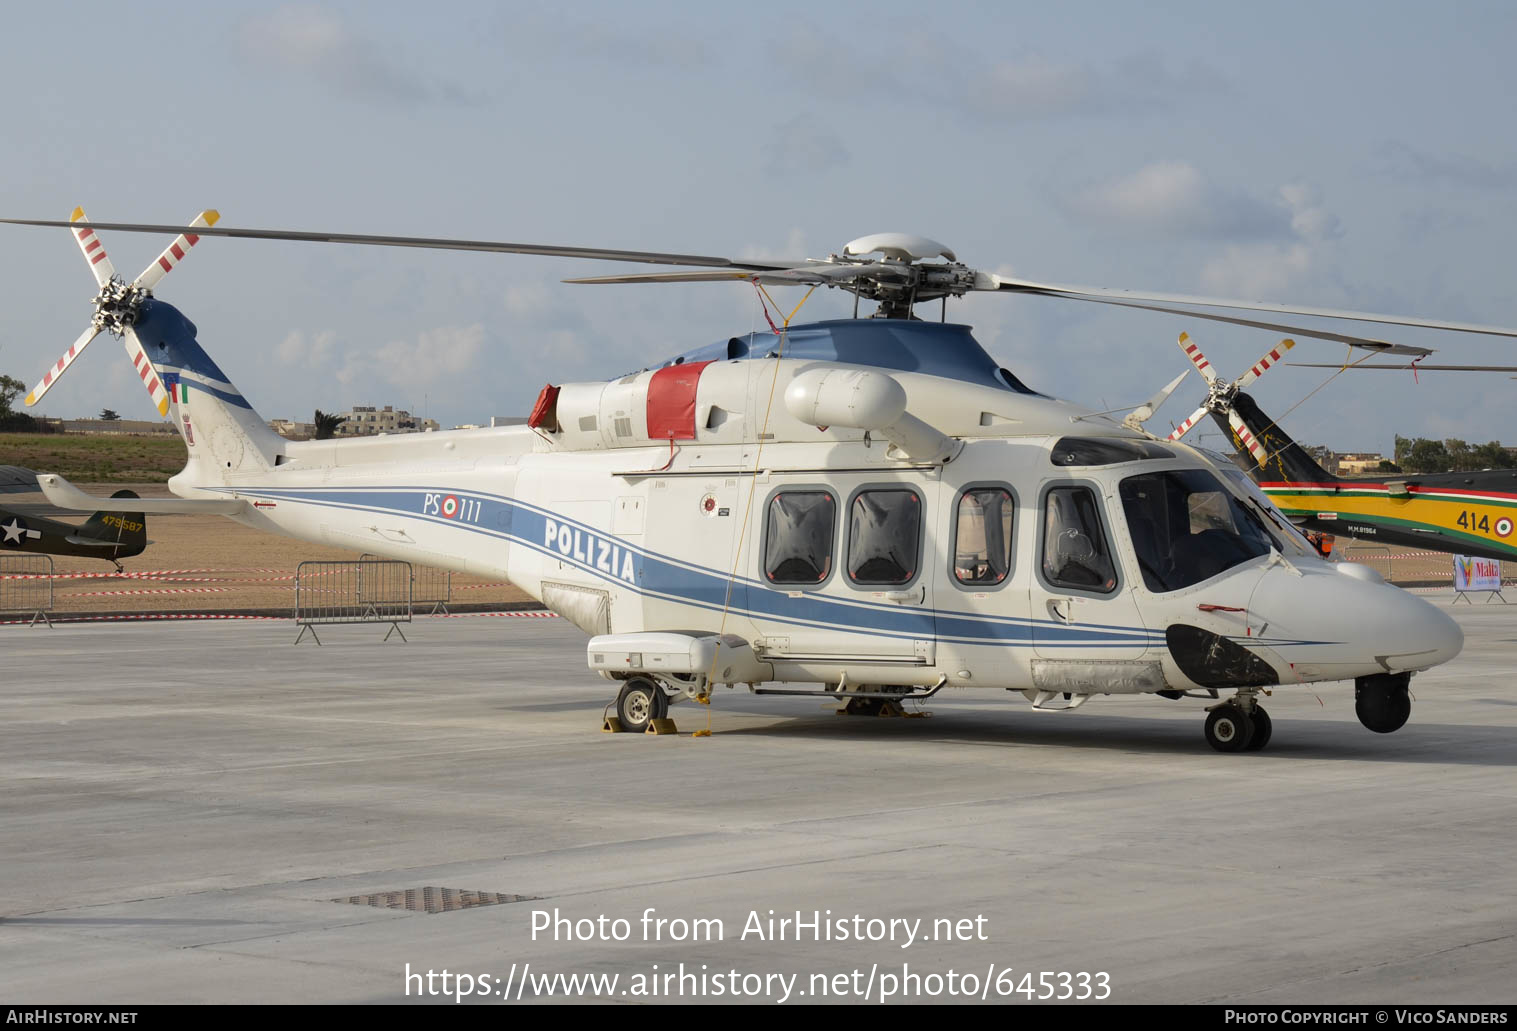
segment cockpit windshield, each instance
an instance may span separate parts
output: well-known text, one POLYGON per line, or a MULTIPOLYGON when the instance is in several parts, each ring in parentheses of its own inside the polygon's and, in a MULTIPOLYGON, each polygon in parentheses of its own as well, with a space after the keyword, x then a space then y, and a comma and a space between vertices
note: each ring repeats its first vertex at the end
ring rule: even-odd
POLYGON ((1248 560, 1267 555, 1277 544, 1258 516, 1209 472, 1197 468, 1139 474, 1122 480, 1120 492, 1127 523, 1145 585, 1156 593, 1178 590, 1200 582, 1248 560))
POLYGON ((1319 553, 1302 534, 1279 510, 1269 498, 1250 477, 1230 462, 1219 467, 1222 474, 1268 522, 1271 534, 1277 541, 1286 546, 1283 551, 1292 551, 1300 555, 1315 556, 1319 553))

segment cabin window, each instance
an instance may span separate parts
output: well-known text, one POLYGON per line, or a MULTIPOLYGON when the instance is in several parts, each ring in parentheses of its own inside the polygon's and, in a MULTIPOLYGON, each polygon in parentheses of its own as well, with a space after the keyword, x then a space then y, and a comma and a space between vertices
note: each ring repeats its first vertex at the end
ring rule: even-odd
POLYGON ((1120 492, 1134 549, 1145 584, 1156 593, 1177 590, 1198 583, 1250 559, 1268 555, 1274 543, 1258 518, 1210 473, 1200 470, 1179 470, 1128 477, 1122 482, 1120 492))
POLYGON ((850 509, 848 556, 848 574, 853 583, 871 585, 901 585, 915 579, 921 539, 922 511, 920 497, 914 490, 863 490, 855 496, 850 509))
POLYGON ((1014 503, 1011 494, 1004 488, 981 487, 967 490, 961 495, 956 512, 954 575, 959 583, 972 586, 993 585, 1003 582, 1009 573, 1011 565, 1014 503))
POLYGON ((769 503, 765 544, 765 576, 773 584, 818 584, 826 580, 832 569, 836 503, 831 494, 823 491, 790 491, 776 494, 769 503))
POLYGON ((1045 500, 1045 523, 1042 562, 1043 577, 1050 586, 1109 594, 1116 586, 1116 574, 1110 545, 1101 523, 1096 496, 1090 488, 1081 486, 1061 486, 1050 489, 1045 500))
POLYGON ((1100 466, 1145 460, 1173 458, 1173 452, 1160 445, 1139 439, 1063 437, 1050 450, 1050 460, 1054 466, 1100 466))

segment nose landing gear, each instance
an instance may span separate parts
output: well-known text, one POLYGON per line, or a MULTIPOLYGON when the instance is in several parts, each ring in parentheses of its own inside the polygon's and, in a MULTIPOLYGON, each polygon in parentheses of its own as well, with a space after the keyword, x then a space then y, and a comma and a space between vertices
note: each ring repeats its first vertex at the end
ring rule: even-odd
POLYGON ((668 712, 668 699, 662 688, 654 681, 645 677, 632 677, 624 682, 616 701, 617 715, 624 730, 635 733, 643 733, 653 719, 666 717, 668 712))
POLYGON ((1355 682, 1355 711, 1361 723, 1367 728, 1377 733, 1391 733, 1403 727, 1410 716, 1411 702, 1408 690, 1411 673, 1381 674, 1357 678, 1355 682))
POLYGON ((1257 703, 1257 691, 1244 689, 1228 701, 1211 708, 1205 726, 1205 739, 1215 750, 1226 753, 1263 750, 1272 736, 1272 722, 1266 711, 1257 703))

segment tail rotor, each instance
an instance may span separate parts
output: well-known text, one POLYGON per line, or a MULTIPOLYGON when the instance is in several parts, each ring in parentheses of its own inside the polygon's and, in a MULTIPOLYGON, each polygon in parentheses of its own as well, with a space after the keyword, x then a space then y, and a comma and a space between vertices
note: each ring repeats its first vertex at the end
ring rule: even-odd
POLYGON ((1208 396, 1201 406, 1189 417, 1177 426, 1169 436, 1170 440, 1179 440, 1198 422, 1208 414, 1225 416, 1236 438, 1262 468, 1268 456, 1264 449, 1236 409, 1234 401, 1239 392, 1249 386, 1284 356, 1296 344, 1293 339, 1286 338, 1264 355, 1239 378, 1230 382, 1221 379, 1204 355, 1186 333, 1181 333, 1178 340, 1181 350, 1208 381, 1208 396))
MULTIPOLYGON (((129 358, 160 415, 166 418, 169 410, 169 399, 156 371, 132 329, 145 303, 151 299, 153 289, 184 257, 200 238, 190 230, 181 234, 130 284, 119 277, 104 247, 80 206, 70 216, 71 229, 99 287, 91 324, 53 365, 26 397, 25 404, 30 407, 38 403, 96 336, 105 330, 121 338, 129 358)), ((200 213, 189 225, 188 230, 213 226, 219 219, 219 212, 208 210, 200 213)))

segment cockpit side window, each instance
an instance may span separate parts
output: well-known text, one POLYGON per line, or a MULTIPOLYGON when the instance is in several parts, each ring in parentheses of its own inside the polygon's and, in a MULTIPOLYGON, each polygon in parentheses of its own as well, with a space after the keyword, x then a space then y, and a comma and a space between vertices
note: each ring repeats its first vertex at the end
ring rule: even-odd
POLYGON ((789 491, 776 494, 769 503, 765 540, 764 567, 766 579, 772 584, 815 585, 827 580, 832 568, 836 511, 836 502, 832 495, 823 491, 789 491))
POLYGON ((900 585, 910 582, 916 575, 921 542, 922 508, 920 497, 913 490, 866 490, 858 493, 851 504, 848 551, 848 575, 854 583, 872 585, 900 585))
POLYGON ((1256 515, 1210 473, 1202 470, 1175 470, 1128 477, 1122 481, 1120 492, 1131 538, 1146 587, 1155 592, 1173 591, 1198 583, 1250 559, 1267 555, 1275 544, 1256 515))
POLYGON ((1044 535, 1042 561, 1043 577, 1050 586, 1108 594, 1115 589, 1117 580, 1110 544, 1102 526, 1095 494, 1090 488, 1081 486, 1058 486, 1049 490, 1045 499, 1044 535))
POLYGON ((1003 487, 976 487, 964 491, 957 504, 953 571, 957 582, 967 586, 983 586, 1000 584, 1006 579, 1011 567, 1013 536, 1014 503, 1011 494, 1003 487))

